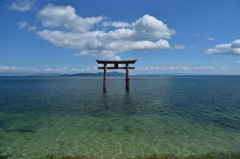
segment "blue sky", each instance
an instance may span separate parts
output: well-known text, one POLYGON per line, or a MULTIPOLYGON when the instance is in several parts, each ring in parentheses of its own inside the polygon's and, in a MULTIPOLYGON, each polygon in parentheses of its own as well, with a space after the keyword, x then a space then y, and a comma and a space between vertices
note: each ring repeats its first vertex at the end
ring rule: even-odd
POLYGON ((168 73, 207 74, 226 74, 239 75, 240 71, 240 0, 203 0, 199 1, 187 0, 150 0, 146 1, 142 0, 107 0, 101 1, 91 0, 85 1, 79 0, 0 0, 0 75, 9 74, 70 73, 68 74, 83 72, 102 72, 97 67, 96 59, 113 60, 128 60, 137 59, 136 64, 132 65, 136 69, 130 71, 131 74, 146 73, 168 73))

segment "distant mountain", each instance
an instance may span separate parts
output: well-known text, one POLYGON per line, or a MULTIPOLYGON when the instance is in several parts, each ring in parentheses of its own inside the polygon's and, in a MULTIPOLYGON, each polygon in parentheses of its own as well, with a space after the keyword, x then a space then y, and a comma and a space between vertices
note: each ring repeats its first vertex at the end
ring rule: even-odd
MULTIPOLYGON (((83 73, 69 74, 62 74, 59 76, 103 76, 103 73, 101 72, 97 72, 99 73, 83 73)), ((107 76, 125 76, 125 73, 113 72, 107 72, 107 76)))
MULTIPOLYGON (((25 73, 7 72, 0 72, 0 76, 103 76, 103 72, 93 73, 83 73, 69 74, 51 73, 41 73, 37 74, 31 73, 25 73)), ((208 76, 210 75, 202 74, 195 74, 177 73, 173 74, 169 73, 163 73, 159 74, 139 74, 131 75, 129 76, 136 77, 147 77, 152 76, 150 77, 163 76, 208 76)), ((122 73, 114 71, 112 72, 107 72, 107 76, 126 76, 126 74, 124 73, 122 73)), ((217 75, 213 75, 211 76, 215 76, 217 75)), ((221 76, 220 73, 219 75, 221 76)), ((224 76, 223 74, 222 76, 224 76)), ((226 74, 225 76, 227 76, 226 74)))
POLYGON ((35 72, 0 72, 0 76, 58 76, 62 74, 59 73, 40 73, 36 74, 35 72))
POLYGON ((58 73, 51 73, 49 74, 33 74, 28 76, 60 76, 62 74, 58 73))
MULTIPOLYGON (((126 74, 124 73, 120 73, 115 71, 113 72, 107 72, 107 76, 126 76, 126 74)), ((103 74, 103 73, 102 72, 102 74, 103 74)))
MULTIPOLYGON (((136 74, 131 76, 196 76, 194 75, 198 76, 201 76, 201 74, 194 74, 180 73, 170 74, 172 73, 163 73, 159 74, 136 74)), ((203 73, 202 75, 204 75, 203 73)))
POLYGON ((167 73, 163 73, 161 74, 136 74, 131 76, 172 76, 174 74, 167 73))
POLYGON ((77 73, 75 74, 62 74, 59 76, 100 76, 100 73, 77 73))

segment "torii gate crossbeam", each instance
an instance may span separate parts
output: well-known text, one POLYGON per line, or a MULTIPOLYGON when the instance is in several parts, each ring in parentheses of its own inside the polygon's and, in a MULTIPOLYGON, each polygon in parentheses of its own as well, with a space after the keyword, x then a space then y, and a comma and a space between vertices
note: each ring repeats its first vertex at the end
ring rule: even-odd
POLYGON ((106 83, 107 69, 126 69, 126 90, 129 91, 130 89, 130 82, 129 73, 129 69, 136 69, 133 67, 129 67, 129 64, 136 64, 134 63, 138 60, 124 61, 111 61, 95 60, 99 63, 97 64, 104 64, 104 67, 98 67, 98 69, 104 69, 103 80, 103 90, 106 91, 106 83), (118 67, 118 64, 124 64, 127 66, 123 67, 118 67), (107 67, 107 64, 114 64, 114 67, 107 67))

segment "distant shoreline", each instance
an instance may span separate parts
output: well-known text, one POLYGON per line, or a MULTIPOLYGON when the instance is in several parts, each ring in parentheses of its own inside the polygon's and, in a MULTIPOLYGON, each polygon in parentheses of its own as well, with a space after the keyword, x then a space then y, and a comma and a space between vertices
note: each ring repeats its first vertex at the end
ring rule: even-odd
MULTIPOLYGON (((0 75, 0 77, 102 77, 103 75, 102 71, 97 73, 85 73, 67 74, 61 74, 57 73, 53 74, 39 74, 21 75, 12 75, 8 74, 4 75, 0 75)), ((211 77, 218 76, 240 76, 240 75, 220 75, 222 74, 216 75, 198 74, 137 74, 133 75, 130 75, 130 77, 192 77, 204 77, 209 76, 207 77, 213 76, 211 77)), ((107 72, 107 76, 114 77, 125 77, 126 75, 125 73, 113 72, 107 72)))

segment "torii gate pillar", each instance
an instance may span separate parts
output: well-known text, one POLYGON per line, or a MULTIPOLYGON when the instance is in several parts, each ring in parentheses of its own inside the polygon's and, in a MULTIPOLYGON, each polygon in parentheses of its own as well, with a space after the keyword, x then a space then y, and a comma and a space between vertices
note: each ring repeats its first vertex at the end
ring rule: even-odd
POLYGON ((103 82, 103 90, 106 91, 106 82, 107 68, 107 64, 104 64, 104 73, 103 77, 104 75, 103 82))
POLYGON ((103 91, 106 91, 106 83, 107 69, 126 69, 126 91, 129 91, 130 89, 130 82, 129 73, 129 69, 136 69, 133 67, 129 67, 129 64, 133 64, 138 60, 124 61, 109 61, 95 60, 99 63, 97 64, 104 64, 104 67, 98 67, 98 69, 104 69, 103 80, 103 91), (127 66, 125 67, 118 67, 118 64, 124 64, 127 66), (114 67, 107 67, 107 64, 114 64, 114 67))
POLYGON ((127 63, 126 65, 126 90, 129 91, 130 89, 130 84, 129 71, 129 67, 127 63))

